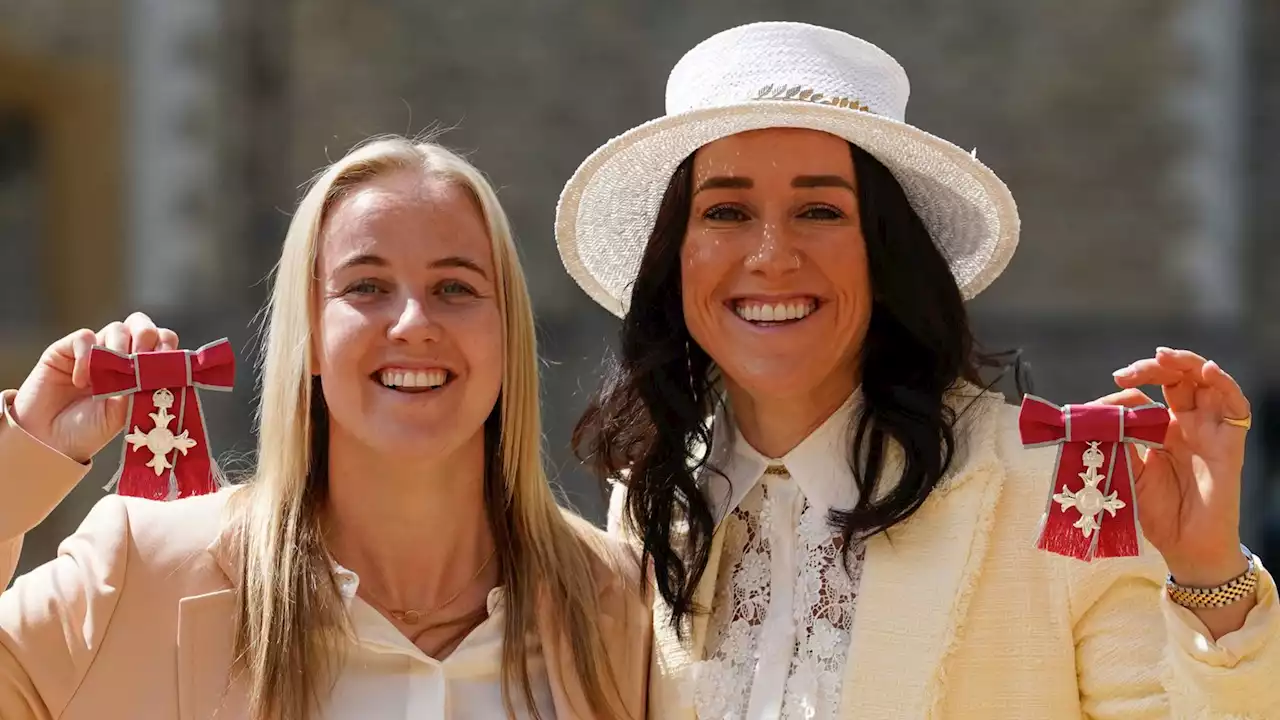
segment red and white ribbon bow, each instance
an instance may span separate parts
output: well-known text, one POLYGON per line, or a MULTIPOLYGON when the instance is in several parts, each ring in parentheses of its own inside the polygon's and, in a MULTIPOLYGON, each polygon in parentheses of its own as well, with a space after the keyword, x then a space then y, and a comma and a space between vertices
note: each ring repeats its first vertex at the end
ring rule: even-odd
POLYGON ((1167 408, 1159 402, 1133 408, 1096 404, 1059 406, 1029 394, 1023 400, 1018 422, 1024 448, 1059 445, 1055 476, 1037 539, 1038 549, 1087 561, 1100 558, 1138 556, 1139 536, 1134 471, 1125 445, 1135 443, 1158 449, 1163 444, 1170 420, 1167 408))
POLYGON ((92 347, 89 367, 92 394, 96 397, 130 396, 121 466, 106 489, 114 487, 119 494, 161 500, 213 493, 220 485, 220 474, 210 452, 204 417, 198 389, 230 391, 234 386, 235 354, 228 340, 221 339, 193 351, 180 350, 145 352, 127 355, 99 346, 92 347))

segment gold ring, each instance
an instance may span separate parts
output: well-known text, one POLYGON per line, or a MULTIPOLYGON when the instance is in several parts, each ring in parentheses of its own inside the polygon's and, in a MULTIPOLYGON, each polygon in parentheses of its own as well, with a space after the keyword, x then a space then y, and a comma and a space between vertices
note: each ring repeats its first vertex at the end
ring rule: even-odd
POLYGON ((1252 417, 1251 414, 1241 419, 1225 417, 1222 419, 1227 424, 1247 430, 1251 428, 1251 421, 1252 417))

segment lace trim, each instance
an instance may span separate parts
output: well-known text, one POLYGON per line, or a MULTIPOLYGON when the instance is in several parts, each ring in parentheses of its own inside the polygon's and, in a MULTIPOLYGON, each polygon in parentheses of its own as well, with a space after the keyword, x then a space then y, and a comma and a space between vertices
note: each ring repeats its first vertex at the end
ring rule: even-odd
POLYGON ((846 573, 840 562, 841 539, 832 532, 824 515, 803 501, 798 522, 793 525, 794 507, 782 507, 768 480, 757 485, 726 519, 724 547, 708 630, 707 660, 697 664, 694 703, 700 720, 734 720, 745 716, 759 672, 787 672, 781 715, 785 720, 820 720, 836 717, 864 554, 860 546, 850 557, 852 573, 846 573), (772 540, 777 533, 795 534, 794 577, 778 580, 778 591, 795 592, 792 619, 797 632, 790 664, 760 662, 761 635, 773 591, 770 574, 772 540))

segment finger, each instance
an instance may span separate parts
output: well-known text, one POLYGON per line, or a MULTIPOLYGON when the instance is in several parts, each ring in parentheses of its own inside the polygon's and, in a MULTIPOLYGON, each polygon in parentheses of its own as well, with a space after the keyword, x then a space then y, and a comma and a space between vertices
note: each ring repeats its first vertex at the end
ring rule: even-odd
POLYGON ((179 347, 179 339, 176 332, 167 328, 159 328, 158 333, 160 350, 177 350, 179 347))
POLYGON ((1177 412, 1190 412, 1198 407, 1196 396, 1197 389, 1203 387, 1188 378, 1180 382, 1170 385, 1166 385, 1162 388, 1165 400, 1170 410, 1177 412))
POLYGON ((98 335, 98 343, 103 346, 113 351, 124 354, 128 354, 131 343, 131 335, 123 323, 118 321, 107 324, 98 335))
POLYGON ((66 337, 67 348, 72 365, 71 376, 73 386, 79 389, 89 388, 89 359, 92 348, 96 342, 96 336, 91 330, 82 329, 66 337))
POLYGON ((1200 366, 1207 362, 1205 358, 1190 350, 1176 349, 1162 346, 1157 348, 1156 352, 1157 358, 1165 358, 1172 362, 1178 363, 1185 367, 1200 366))
POLYGON ((1202 371, 1203 366, 1207 362, 1205 358, 1193 352, 1185 350, 1178 350, 1162 347, 1157 349, 1155 359, 1160 365, 1171 369, 1182 370, 1190 374, 1198 382, 1203 382, 1202 371))
POLYGON ((1095 400, 1092 404, 1097 404, 1130 407, 1136 407, 1153 403, 1154 402, 1150 397, 1140 390, 1133 388, 1129 388, 1116 393, 1113 393, 1095 400))
POLYGON ((159 340, 159 330, 148 316, 140 312, 135 312, 126 319, 124 324, 131 336, 131 352, 137 353, 154 351, 157 347, 159 340))
POLYGON ((1114 372, 1113 376, 1117 385, 1123 388, 1135 388, 1142 385, 1172 385, 1181 382, 1186 376, 1186 371, 1161 365, 1155 358, 1147 358, 1133 363, 1114 372))
POLYGON ((1243 419, 1251 416, 1251 406, 1236 380, 1222 369, 1216 362, 1210 361, 1205 364, 1204 375, 1208 385, 1221 393, 1222 401, 1222 407, 1225 417, 1236 419, 1243 419))

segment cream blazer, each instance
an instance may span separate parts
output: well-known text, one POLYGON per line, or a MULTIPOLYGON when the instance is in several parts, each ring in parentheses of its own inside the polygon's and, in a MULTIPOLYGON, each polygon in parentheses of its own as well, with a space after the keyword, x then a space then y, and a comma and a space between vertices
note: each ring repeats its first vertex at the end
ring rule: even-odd
MULTIPOLYGON (((1146 545, 1143 557, 1088 564, 1038 551, 1033 543, 1054 470, 1056 448, 1023 450, 1017 430, 1017 410, 995 396, 972 405, 958 434, 966 441, 965 454, 918 512, 897 529, 869 540, 859 589, 839 716, 851 720, 1037 720, 1195 718, 1250 718, 1280 720, 1280 612, 1273 578, 1263 570, 1258 604, 1242 629, 1214 641, 1197 617, 1163 597, 1166 570, 1157 551, 1146 545)), ((660 597, 654 604, 655 633, 650 680, 650 718, 693 720, 692 681, 704 651, 707 616, 694 616, 688 643, 678 641, 660 597)), ((694 603, 707 608, 714 590, 722 537, 718 532, 694 603)), ((625 488, 618 484, 611 502, 610 532, 630 537, 620 520, 625 488)))
MULTIPOLYGON (((244 690, 231 671, 236 572, 222 520, 223 505, 229 492, 167 503, 109 496, 98 502, 76 533, 61 544, 57 558, 17 579, 0 597, 0 720, 199 720, 238 720, 244 717, 244 690)), ((12 579, 25 533, 47 516, 90 469, 41 444, 16 425, 5 411, 0 428, 0 588, 12 579)), ((639 575, 631 554, 583 521, 584 542, 594 549, 602 615, 598 625, 626 706, 633 717, 643 718, 651 636, 651 608, 636 589, 639 575)), ((558 719, 589 718, 565 637, 543 630, 540 637, 558 719)), ((6 411, 14 391, 5 391, 0 403, 6 411)))

